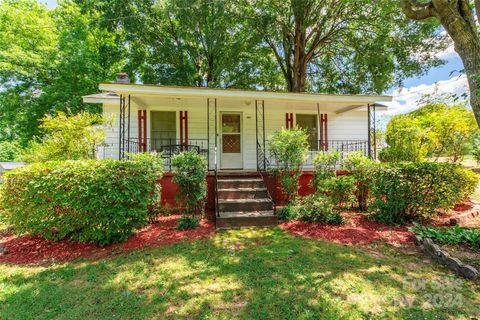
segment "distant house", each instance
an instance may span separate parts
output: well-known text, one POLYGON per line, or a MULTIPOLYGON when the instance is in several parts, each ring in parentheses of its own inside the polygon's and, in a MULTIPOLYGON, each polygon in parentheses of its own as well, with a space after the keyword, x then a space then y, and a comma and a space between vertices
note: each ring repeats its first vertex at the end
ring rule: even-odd
MULTIPOLYGON (((125 158, 128 153, 145 152, 160 152, 165 159, 167 171, 172 169, 170 159, 172 155, 181 151, 195 149, 207 158, 209 171, 216 172, 209 177, 209 183, 216 186, 209 189, 209 204, 215 207, 217 214, 217 225, 222 226, 241 222, 247 225, 258 225, 260 220, 250 221, 250 217, 262 219, 268 224, 272 222, 272 203, 278 203, 277 191, 268 180, 268 169, 275 165, 275 158, 269 153, 268 138, 276 131, 297 126, 307 130, 309 137, 310 155, 304 165, 305 176, 313 169, 312 159, 318 153, 335 149, 342 153, 359 151, 368 156, 373 156, 374 111, 388 109, 381 103, 393 100, 390 96, 345 95, 273 92, 135 84, 131 84, 123 73, 114 83, 100 83, 99 88, 102 93, 83 96, 85 103, 101 103, 105 116, 114 116, 114 126, 106 129, 108 147, 98 152, 101 158, 125 158), (267 216, 254 216, 251 212, 267 212, 267 216), (247 218, 245 212, 250 214, 247 218)), ((175 187, 164 181, 162 191, 162 201, 174 203, 175 187)), ((301 178, 300 194, 311 192, 308 184, 312 173, 309 178, 301 178)))
POLYGON ((0 184, 3 180, 2 177, 4 173, 10 170, 11 170, 22 167, 26 165, 26 163, 22 162, 0 162, 0 184))

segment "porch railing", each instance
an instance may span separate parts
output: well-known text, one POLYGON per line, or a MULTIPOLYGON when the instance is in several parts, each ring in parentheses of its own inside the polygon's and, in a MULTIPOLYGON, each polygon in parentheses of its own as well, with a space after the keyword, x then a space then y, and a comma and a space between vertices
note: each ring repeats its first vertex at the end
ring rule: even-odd
POLYGON ((184 151, 189 151, 194 150, 207 158, 208 154, 208 139, 188 139, 188 143, 179 139, 142 139, 146 142, 139 142, 139 140, 134 138, 127 141, 127 152, 131 153, 150 152, 154 152, 161 153, 165 163, 165 168, 171 171, 172 169, 172 164, 171 160, 174 155, 184 151))
MULTIPOLYGON (((340 153, 340 157, 339 161, 341 162, 348 153, 355 152, 360 152, 363 156, 368 156, 368 141, 364 140, 311 140, 309 143, 309 154, 303 166, 306 169, 314 166, 313 160, 317 154, 321 152, 323 153, 335 150, 340 153)), ((267 141, 265 150, 261 150, 266 156, 257 157, 257 164, 262 165, 267 164, 270 169, 277 167, 275 157, 270 150, 268 141, 267 141)))

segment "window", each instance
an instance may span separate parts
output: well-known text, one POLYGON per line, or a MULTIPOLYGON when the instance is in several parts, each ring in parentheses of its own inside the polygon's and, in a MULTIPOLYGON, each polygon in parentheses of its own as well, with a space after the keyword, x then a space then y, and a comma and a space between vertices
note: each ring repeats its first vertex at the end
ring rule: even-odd
POLYGON ((308 138, 311 151, 312 150, 318 150, 318 126, 317 115, 296 114, 296 122, 299 127, 303 129, 307 132, 309 138, 308 138))
POLYGON ((176 111, 151 111, 151 141, 152 149, 157 151, 161 151, 161 147, 168 145, 173 145, 177 144, 176 139, 176 111))

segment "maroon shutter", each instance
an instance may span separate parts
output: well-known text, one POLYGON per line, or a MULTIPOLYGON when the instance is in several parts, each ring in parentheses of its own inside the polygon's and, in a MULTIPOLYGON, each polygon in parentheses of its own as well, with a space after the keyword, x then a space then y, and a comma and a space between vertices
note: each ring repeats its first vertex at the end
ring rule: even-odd
POLYGON ((320 140, 321 150, 323 151, 327 151, 328 149, 328 119, 327 114, 321 114, 320 117, 320 140))
POLYGON ((188 112, 186 111, 180 111, 180 144, 183 145, 187 145, 188 143, 188 112))
POLYGON ((146 119, 147 115, 146 114, 146 110, 138 110, 138 151, 141 152, 146 152, 147 150, 147 130, 146 119))
POLYGON ((293 127, 293 113, 286 113, 286 129, 294 128, 293 127))

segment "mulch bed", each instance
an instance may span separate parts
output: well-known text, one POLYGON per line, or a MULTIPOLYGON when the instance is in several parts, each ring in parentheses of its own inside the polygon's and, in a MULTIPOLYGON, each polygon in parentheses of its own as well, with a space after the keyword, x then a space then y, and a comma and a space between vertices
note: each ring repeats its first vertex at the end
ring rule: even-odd
POLYGON ((136 249, 151 246, 161 246, 176 243, 185 240, 191 240, 204 238, 212 234, 215 229, 214 225, 206 220, 202 220, 199 227, 193 230, 180 231, 176 229, 176 222, 180 216, 162 216, 154 223, 140 230, 125 242, 102 247, 92 244, 80 243, 72 240, 50 241, 39 237, 7 235, 0 237, 0 241, 7 250, 7 254, 0 255, 0 263, 27 264, 36 264, 46 262, 63 262, 72 260, 78 258, 96 258, 103 257, 118 251, 136 249))
POLYGON ((351 212, 347 212, 342 214, 346 220, 346 223, 342 225, 325 225, 313 222, 295 221, 288 221, 281 224, 280 228, 297 236, 314 239, 321 239, 337 243, 351 245, 366 245, 380 240, 395 246, 401 246, 407 244, 413 244, 414 234, 408 230, 406 226, 393 227, 368 220, 366 213, 351 212))

